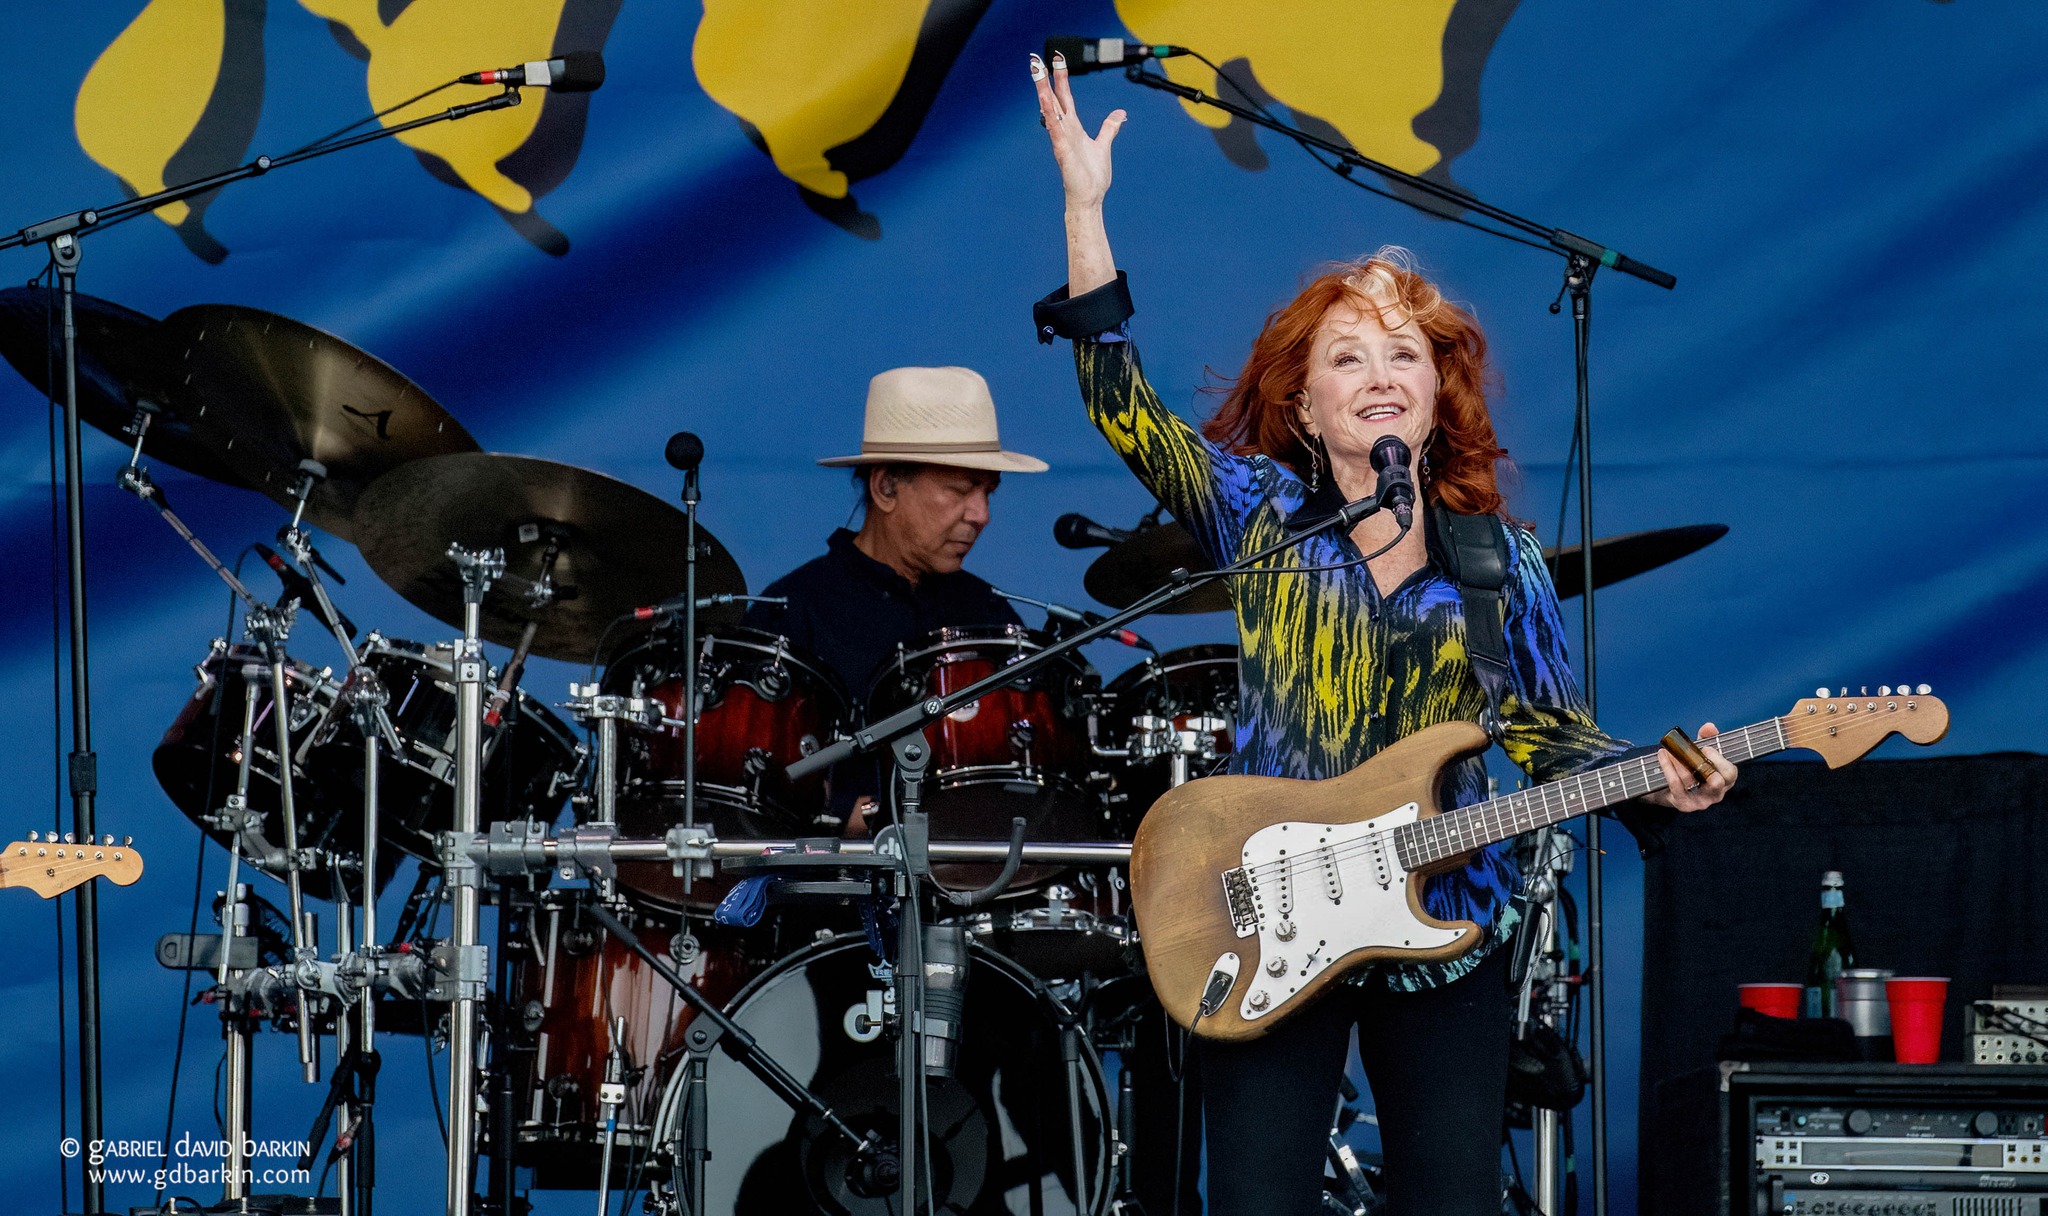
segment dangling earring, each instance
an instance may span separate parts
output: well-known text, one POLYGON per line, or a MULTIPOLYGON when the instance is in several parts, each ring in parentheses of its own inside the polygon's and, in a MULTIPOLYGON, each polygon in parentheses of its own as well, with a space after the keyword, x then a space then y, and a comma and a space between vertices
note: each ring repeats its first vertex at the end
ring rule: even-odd
POLYGON ((1421 480, 1424 486, 1428 485, 1431 479, 1431 468, 1427 449, 1422 453, 1420 469, 1421 473, 1421 480))
POLYGON ((1320 484, 1321 461, 1316 440, 1305 432, 1298 419, 1290 417, 1290 427, 1295 430, 1297 438, 1311 458, 1311 475, 1307 483, 1308 490, 1312 494, 1318 491, 1320 484))

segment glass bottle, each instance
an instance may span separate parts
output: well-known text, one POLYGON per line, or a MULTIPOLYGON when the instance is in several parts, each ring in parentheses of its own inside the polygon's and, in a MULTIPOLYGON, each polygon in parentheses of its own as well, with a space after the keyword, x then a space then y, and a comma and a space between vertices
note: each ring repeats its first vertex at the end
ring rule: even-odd
POLYGON ((1827 871, 1822 880, 1821 913, 1809 958, 1803 993, 1803 1015, 1809 1018, 1838 1017, 1834 980, 1845 970, 1855 966, 1854 949, 1845 910, 1843 875, 1838 871, 1827 871))

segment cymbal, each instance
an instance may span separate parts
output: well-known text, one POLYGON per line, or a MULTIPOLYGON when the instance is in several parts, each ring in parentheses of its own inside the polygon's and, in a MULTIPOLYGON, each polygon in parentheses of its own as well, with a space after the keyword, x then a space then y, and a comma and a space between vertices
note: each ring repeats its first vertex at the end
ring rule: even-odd
POLYGON ((316 460, 326 471, 308 496, 306 519, 341 539, 352 539, 353 507, 366 486, 391 469, 428 457, 481 450, 469 433, 422 389, 385 363, 323 331, 281 315, 234 305, 197 305, 178 310, 162 321, 162 333, 171 355, 173 401, 213 443, 221 458, 246 484, 288 508, 294 505, 302 460, 316 460))
MULTIPOLYGON (((1173 569, 1200 571, 1214 568, 1188 531, 1178 523, 1164 523, 1141 529, 1130 539, 1111 546, 1090 564, 1084 576, 1084 588, 1092 598, 1112 608, 1123 609, 1168 582, 1173 569)), ((1223 580, 1212 581, 1160 611, 1165 613, 1188 614, 1230 611, 1233 603, 1223 580)))
MULTIPOLYGON (((514 647, 528 621, 539 622, 531 650, 548 658, 589 662, 606 628, 622 616, 683 591, 687 518, 680 509, 634 486, 579 467, 523 456, 476 452, 415 459, 379 477, 355 500, 354 540, 370 567, 405 599, 452 627, 462 625, 462 582, 447 547, 455 543, 471 549, 504 548, 507 577, 493 585, 482 606, 482 637, 514 647), (529 598, 551 544, 557 551, 551 578, 561 597, 538 606, 529 598)), ((746 586, 736 561, 700 523, 697 595, 744 594, 746 586)), ((703 616, 708 625, 733 617, 703 616)))
MULTIPOLYGON (((1596 590, 1683 558, 1716 541, 1730 530, 1726 524, 1701 524, 1649 530, 1600 538, 1594 542, 1594 585, 1596 590)), ((1580 545, 1545 548, 1543 557, 1552 570, 1558 598, 1563 599, 1580 595, 1584 589, 1580 545)))
MULTIPOLYGON (((1206 570, 1213 567, 1181 524, 1166 523, 1143 529, 1131 539, 1112 546, 1090 565, 1083 582, 1091 597, 1113 608, 1125 607, 1167 582, 1172 569, 1206 570)), ((1726 535, 1727 525, 1703 523, 1599 538, 1594 545, 1594 588, 1599 589, 1685 557, 1726 535)), ((1544 558, 1552 568, 1560 600, 1582 594, 1583 582, 1579 545, 1545 549, 1544 558)), ((1229 594, 1219 579, 1164 611, 1187 613, 1230 610, 1229 594)))
MULTIPOLYGON (((209 439, 194 434, 192 424, 172 407, 170 391, 173 357, 158 320, 107 300, 81 294, 73 296, 78 367, 77 397, 81 422, 133 446, 132 424, 139 404, 154 411, 144 442, 144 455, 212 480, 246 488, 247 483, 219 457, 209 439)), ((0 290, 0 354, 42 392, 61 398, 61 336, 49 324, 53 311, 60 306, 53 288, 14 287, 0 290)))

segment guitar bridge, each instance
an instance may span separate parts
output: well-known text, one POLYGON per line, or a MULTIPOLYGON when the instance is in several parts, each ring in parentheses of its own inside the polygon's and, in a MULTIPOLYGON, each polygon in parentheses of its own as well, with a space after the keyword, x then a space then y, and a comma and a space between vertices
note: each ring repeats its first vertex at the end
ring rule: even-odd
POLYGON ((1248 937, 1257 934, 1259 918, 1251 881, 1241 866, 1223 872, 1222 878, 1227 908, 1234 932, 1239 937, 1248 937))

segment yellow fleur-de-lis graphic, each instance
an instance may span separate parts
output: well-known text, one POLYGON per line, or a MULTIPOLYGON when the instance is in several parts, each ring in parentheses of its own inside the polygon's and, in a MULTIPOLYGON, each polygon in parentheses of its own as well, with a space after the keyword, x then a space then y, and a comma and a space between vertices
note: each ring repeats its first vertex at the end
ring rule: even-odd
MULTIPOLYGON (((76 107, 77 136, 88 155, 115 174, 130 194, 143 194, 236 166, 246 157, 264 95, 262 40, 266 0, 152 0, 102 53, 81 85, 76 107)), ((328 20, 341 46, 364 62, 369 108, 383 109, 463 73, 576 51, 601 50, 621 0, 300 0, 304 8, 328 20)), ((566 253, 569 240, 536 211, 536 201, 566 179, 579 153, 589 96, 533 91, 522 105, 398 135, 436 178, 485 198, 525 239, 553 254, 566 253)), ((198 257, 217 263, 229 252, 200 222, 209 195, 157 211, 198 257)), ((461 93, 480 98, 484 90, 465 87, 385 117, 390 126, 433 112, 461 93)))
POLYGON ((850 186, 894 166, 914 138, 943 80, 990 0, 866 0, 862 3, 816 3, 809 0, 707 0, 692 52, 698 81, 711 97, 741 121, 751 137, 800 188, 805 202, 820 214, 852 232, 872 239, 880 236, 879 221, 860 210, 850 186))
MULTIPOLYGON (((81 146, 95 161, 115 174, 130 195, 142 195, 235 166, 246 154, 260 110, 264 78, 263 43, 265 0, 152 0, 91 66, 77 95, 74 120, 81 146)), ((203 215, 212 194, 160 208, 156 215, 173 227, 192 252, 208 262, 220 262, 228 251, 203 228, 203 215)))
MULTIPOLYGON (((1284 106, 1299 124, 1403 171, 1449 182, 1449 162, 1475 142, 1479 123, 1478 88, 1486 57, 1518 0, 1391 0, 1370 4, 1335 0, 1117 0, 1118 14, 1144 42, 1191 46, 1222 67, 1231 84, 1191 57, 1164 61, 1170 77, 1242 104, 1241 87, 1264 104, 1284 106)), ((1251 128, 1218 109, 1184 102, 1189 116, 1215 130, 1218 144, 1234 163, 1255 170, 1266 164, 1251 128)))

